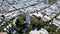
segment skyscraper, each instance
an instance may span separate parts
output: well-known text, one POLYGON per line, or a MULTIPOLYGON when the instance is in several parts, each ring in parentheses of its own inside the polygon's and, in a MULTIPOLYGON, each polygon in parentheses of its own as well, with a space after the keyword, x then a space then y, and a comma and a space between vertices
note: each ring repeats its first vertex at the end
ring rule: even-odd
POLYGON ((28 9, 26 12, 26 23, 29 24, 30 24, 30 14, 29 16, 30 12, 28 9))

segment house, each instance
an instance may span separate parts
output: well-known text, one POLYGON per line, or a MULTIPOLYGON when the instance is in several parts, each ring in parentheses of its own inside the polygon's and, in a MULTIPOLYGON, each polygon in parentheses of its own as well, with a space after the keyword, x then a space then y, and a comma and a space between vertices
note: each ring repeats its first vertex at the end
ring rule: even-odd
POLYGON ((10 24, 7 26, 12 27, 12 25, 10 24))
POLYGON ((45 15, 44 18, 48 19, 49 21, 51 18, 45 15))
POLYGON ((56 18, 60 20, 60 15, 56 17, 56 18))
POLYGON ((57 15, 55 14, 51 14, 47 16, 51 18, 51 19, 55 17, 57 15))
POLYGON ((7 28, 4 28, 4 31, 7 31, 7 28))
POLYGON ((41 20, 45 22, 50 20, 51 18, 46 15, 40 19, 43 19, 41 20))
POLYGON ((43 15, 39 12, 38 13, 34 13, 32 14, 38 17, 43 17, 43 15))
POLYGON ((54 5, 50 6, 50 9, 58 11, 59 10, 56 4, 52 4, 54 5))
POLYGON ((60 7, 60 0, 57 0, 57 6, 60 7))
POLYGON ((29 10, 29 11, 33 12, 35 9, 35 7, 33 6, 26 8, 25 11, 29 10))
POLYGON ((13 34, 16 34, 16 30, 15 31, 14 29, 13 34))
POLYGON ((41 18, 43 22, 44 20, 44 22, 48 21, 48 19, 43 17, 41 18))
POLYGON ((55 19, 54 18, 53 23, 54 25, 58 27, 59 25, 60 27, 60 21, 55 19))

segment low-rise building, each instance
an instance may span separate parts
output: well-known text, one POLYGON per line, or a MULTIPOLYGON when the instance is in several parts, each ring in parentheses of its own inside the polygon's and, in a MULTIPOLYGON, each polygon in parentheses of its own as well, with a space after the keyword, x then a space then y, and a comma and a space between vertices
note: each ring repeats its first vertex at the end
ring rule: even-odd
POLYGON ((55 19, 54 18, 53 23, 55 26, 60 26, 60 21, 55 19))
POLYGON ((51 18, 45 15, 45 16, 41 18, 43 22, 44 21, 45 22, 50 20, 51 18))
POLYGON ((32 14, 38 17, 43 17, 43 15, 39 12, 38 13, 34 13, 32 14))
POLYGON ((43 22, 44 20, 44 22, 48 21, 48 19, 43 17, 41 18, 43 22))
POLYGON ((0 34, 7 34, 7 32, 0 32, 0 34))
POLYGON ((32 31, 28 33, 31 34, 49 34, 45 29, 41 28, 42 29, 37 31, 37 29, 33 30, 30 30, 32 31))
POLYGON ((48 19, 49 21, 51 18, 45 15, 44 18, 48 19))
POLYGON ((60 15, 56 17, 56 18, 60 20, 60 15))

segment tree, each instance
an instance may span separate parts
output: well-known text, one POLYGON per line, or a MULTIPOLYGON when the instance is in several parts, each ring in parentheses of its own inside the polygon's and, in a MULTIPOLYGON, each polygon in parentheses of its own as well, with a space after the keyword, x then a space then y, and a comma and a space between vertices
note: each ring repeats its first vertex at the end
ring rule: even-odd
POLYGON ((26 31, 24 30, 22 30, 22 34, 26 34, 26 31))
POLYGON ((56 33, 55 31, 55 34, 60 34, 60 30, 59 29, 56 33))
POLYGON ((25 22, 26 19, 26 17, 25 13, 23 13, 18 17, 21 17, 25 22))
POLYGON ((31 24, 36 26, 38 22, 38 19, 34 18, 36 17, 31 17, 30 22, 31 20, 31 24))
POLYGON ((26 28, 30 30, 31 28, 32 30, 32 26, 31 25, 27 25, 26 28))
MULTIPOLYGON (((52 5, 53 4, 58 0, 48 0, 48 4, 52 5)), ((47 3, 47 2, 46 1, 46 3, 47 3)))
POLYGON ((56 28, 55 28, 51 26, 47 27, 44 28, 49 32, 55 32, 56 28))
POLYGON ((16 25, 19 27, 21 24, 23 26, 25 24, 23 19, 21 18, 23 17, 18 17, 18 19, 16 21, 16 25))
POLYGON ((38 26, 43 27, 44 27, 45 23, 43 23, 40 19, 38 22, 38 26))
POLYGON ((12 25, 13 21, 14 20, 10 20, 8 21, 7 22, 7 23, 11 23, 12 25))

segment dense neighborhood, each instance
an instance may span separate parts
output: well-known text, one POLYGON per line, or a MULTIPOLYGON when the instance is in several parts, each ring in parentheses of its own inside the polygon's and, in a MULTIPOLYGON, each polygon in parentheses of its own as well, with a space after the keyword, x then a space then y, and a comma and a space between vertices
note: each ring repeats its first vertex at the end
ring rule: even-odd
POLYGON ((60 34, 60 0, 0 0, 0 34, 60 34))

